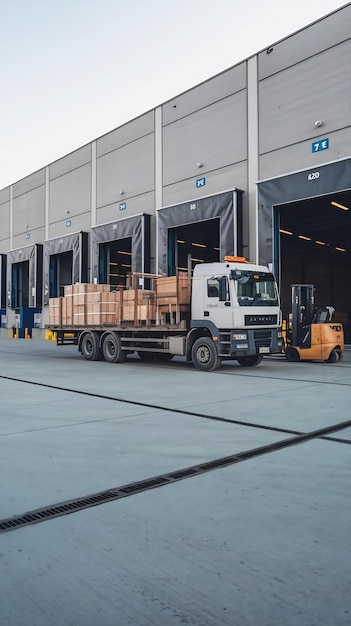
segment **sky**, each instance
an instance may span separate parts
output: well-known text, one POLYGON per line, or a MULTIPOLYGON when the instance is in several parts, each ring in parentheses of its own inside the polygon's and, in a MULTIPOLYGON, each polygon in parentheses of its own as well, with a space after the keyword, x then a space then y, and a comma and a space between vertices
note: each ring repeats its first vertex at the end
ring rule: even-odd
POLYGON ((0 190, 72 151, 194 86, 223 71, 347 3, 333 0, 65 0, 0 0, 1 35, 0 40, 0 190))

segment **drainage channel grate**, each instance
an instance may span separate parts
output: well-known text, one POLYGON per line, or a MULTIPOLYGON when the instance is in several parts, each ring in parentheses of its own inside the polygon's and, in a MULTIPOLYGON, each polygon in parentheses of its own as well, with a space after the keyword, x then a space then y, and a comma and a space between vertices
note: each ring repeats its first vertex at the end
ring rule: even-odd
POLYGON ((154 477, 80 498, 68 501, 28 512, 22 515, 0 520, 0 533, 6 532, 66 515, 88 508, 163 486, 213 470, 228 466, 283 449, 297 445, 307 441, 320 438, 330 433, 335 432, 351 427, 351 420, 344 422, 315 431, 303 434, 229 456, 154 477))

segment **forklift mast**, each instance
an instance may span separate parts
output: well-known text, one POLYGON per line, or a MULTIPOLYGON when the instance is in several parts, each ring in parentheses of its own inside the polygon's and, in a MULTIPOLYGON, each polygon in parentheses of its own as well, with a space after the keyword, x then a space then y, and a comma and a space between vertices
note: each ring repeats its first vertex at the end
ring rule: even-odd
POLYGON ((311 324, 314 316, 314 285, 310 284, 294 284, 292 287, 292 302, 291 325, 292 334, 291 336, 293 346, 300 346, 306 331, 305 327, 311 324))

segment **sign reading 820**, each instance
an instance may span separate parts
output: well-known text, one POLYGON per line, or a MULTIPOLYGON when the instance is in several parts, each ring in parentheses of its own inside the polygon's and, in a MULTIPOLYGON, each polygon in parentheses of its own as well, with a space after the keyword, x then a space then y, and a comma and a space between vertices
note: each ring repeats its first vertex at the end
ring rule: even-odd
POLYGON ((320 173, 319 171, 315 171, 308 174, 307 179, 309 181, 316 180, 320 177, 320 173))

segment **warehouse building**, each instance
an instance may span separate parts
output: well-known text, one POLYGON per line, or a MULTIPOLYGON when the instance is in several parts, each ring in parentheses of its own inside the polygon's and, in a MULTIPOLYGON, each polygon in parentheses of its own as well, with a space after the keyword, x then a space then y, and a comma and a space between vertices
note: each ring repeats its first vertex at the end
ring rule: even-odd
POLYGON ((0 237, 0 278, 1 332, 7 334, 10 327, 35 327, 39 336, 48 322, 48 298, 63 295, 63 286, 82 281, 123 285, 129 272, 148 272, 173 276, 179 267, 188 269, 198 262, 221 260, 227 254, 241 254, 251 261, 271 265, 279 284, 284 317, 290 309, 290 286, 294 283, 313 283, 316 288, 316 304, 335 306, 337 320, 344 323, 347 341, 351 333, 351 49, 351 2, 334 12, 204 82, 149 111, 0 191, 1 232, 0 237))

